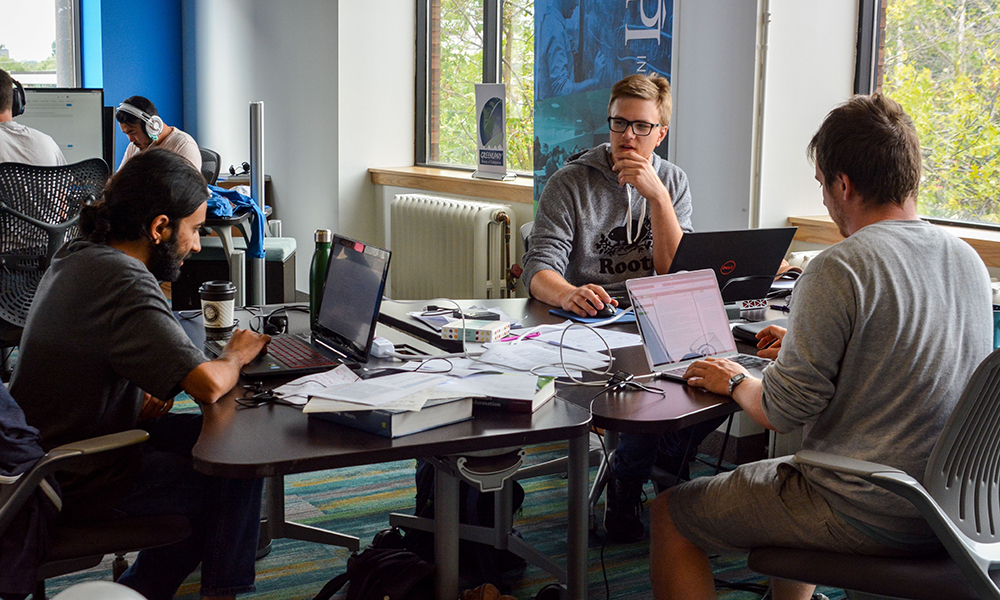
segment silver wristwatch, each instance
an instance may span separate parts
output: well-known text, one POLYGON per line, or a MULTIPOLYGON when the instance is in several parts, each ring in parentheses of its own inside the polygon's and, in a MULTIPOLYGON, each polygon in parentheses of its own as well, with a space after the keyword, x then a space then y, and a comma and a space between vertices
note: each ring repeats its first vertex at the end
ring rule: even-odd
POLYGON ((747 374, 745 373, 738 373, 729 379, 728 386, 728 395, 732 396, 733 393, 736 387, 746 378, 747 374))

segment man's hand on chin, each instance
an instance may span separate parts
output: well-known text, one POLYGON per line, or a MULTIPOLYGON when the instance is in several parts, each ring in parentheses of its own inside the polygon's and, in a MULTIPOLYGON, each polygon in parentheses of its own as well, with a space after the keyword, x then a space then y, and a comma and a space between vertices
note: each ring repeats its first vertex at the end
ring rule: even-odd
POLYGON ((619 185, 631 184, 637 192, 645 198, 654 202, 661 199, 669 203, 671 199, 669 194, 653 167, 651 157, 644 157, 629 146, 623 145, 612 154, 613 164, 612 168, 618 175, 618 181, 619 185))

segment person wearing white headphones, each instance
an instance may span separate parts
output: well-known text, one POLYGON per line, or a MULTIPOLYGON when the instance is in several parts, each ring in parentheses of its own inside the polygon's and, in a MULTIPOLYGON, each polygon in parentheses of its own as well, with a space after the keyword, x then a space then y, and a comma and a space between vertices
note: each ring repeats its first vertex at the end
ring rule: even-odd
POLYGON ((15 81, 6 71, 0 69, 0 162, 14 162, 42 166, 66 165, 66 160, 58 144, 47 134, 13 121, 14 117, 21 115, 25 109, 25 100, 24 91, 19 82, 15 81))
POLYGON ((167 125, 158 114, 156 107, 150 100, 141 96, 132 96, 121 103, 116 110, 116 119, 122 131, 128 138, 130 143, 126 150, 119 169, 139 153, 151 147, 159 147, 169 150, 186 158, 199 171, 202 163, 200 150, 197 143, 192 136, 176 127, 167 125))

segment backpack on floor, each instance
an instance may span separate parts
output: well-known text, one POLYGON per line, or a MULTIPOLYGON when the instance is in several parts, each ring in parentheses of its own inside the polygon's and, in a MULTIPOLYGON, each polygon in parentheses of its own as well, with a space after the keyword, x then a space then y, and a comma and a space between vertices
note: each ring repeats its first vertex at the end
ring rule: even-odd
POLYGON ((387 529, 376 534, 371 546, 359 553, 355 553, 348 559, 346 572, 328 582, 312 600, 330 600, 344 585, 348 585, 346 600, 422 600, 434 598, 434 566, 403 547, 402 534, 396 529, 387 529))

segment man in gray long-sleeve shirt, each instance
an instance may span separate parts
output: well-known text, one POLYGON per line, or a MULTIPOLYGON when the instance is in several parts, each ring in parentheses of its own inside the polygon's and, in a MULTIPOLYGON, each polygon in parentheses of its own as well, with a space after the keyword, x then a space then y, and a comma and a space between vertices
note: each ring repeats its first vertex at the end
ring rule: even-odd
MULTIPOLYGON (((930 452, 972 373, 992 347, 991 294, 988 274, 980 258, 966 243, 917 217, 916 200, 921 167, 919 142, 912 122, 898 103, 879 95, 856 97, 831 112, 809 145, 826 207, 846 239, 811 261, 797 286, 788 331, 771 326, 760 334, 761 354, 777 358, 758 381, 733 362, 711 359, 693 364, 687 374, 691 385, 731 396, 760 425, 781 432, 804 428, 803 447, 894 466, 921 480, 930 452)), ((742 553, 754 547, 778 546, 884 556, 920 555, 941 548, 929 528, 907 501, 857 478, 799 465, 787 457, 745 465, 727 475, 693 480, 656 499, 652 512, 651 576, 656 598, 716 598, 706 552, 742 553)), ((772 579, 774 600, 809 599, 815 586, 772 579)))

